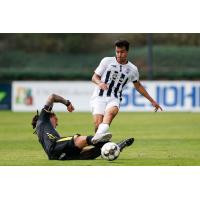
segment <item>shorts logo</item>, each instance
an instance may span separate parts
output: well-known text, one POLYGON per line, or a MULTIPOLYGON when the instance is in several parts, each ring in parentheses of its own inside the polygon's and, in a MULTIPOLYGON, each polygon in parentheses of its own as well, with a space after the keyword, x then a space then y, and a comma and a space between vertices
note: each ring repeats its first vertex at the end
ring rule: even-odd
POLYGON ((66 153, 62 153, 58 159, 61 160, 66 156, 66 153))

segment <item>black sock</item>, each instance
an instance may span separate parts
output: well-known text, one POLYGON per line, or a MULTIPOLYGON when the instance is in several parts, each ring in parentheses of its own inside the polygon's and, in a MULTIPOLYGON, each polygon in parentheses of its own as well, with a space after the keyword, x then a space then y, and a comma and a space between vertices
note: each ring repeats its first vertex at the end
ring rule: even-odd
POLYGON ((109 143, 107 142, 99 142, 96 144, 94 144, 95 147, 102 148, 104 144, 109 143))
POLYGON ((123 141, 116 144, 119 146, 121 152, 126 146, 126 143, 123 141))
POLYGON ((100 148, 106 143, 108 142, 98 142, 97 144, 93 144, 92 141, 93 136, 87 136, 86 139, 88 145, 92 145, 100 148))
POLYGON ((88 145, 93 145, 92 140, 93 136, 87 136, 86 139, 88 145))

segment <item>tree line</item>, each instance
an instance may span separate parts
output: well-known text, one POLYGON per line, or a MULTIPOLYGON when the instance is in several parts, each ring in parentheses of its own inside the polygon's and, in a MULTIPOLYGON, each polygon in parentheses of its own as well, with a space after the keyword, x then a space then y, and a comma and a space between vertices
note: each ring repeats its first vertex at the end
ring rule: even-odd
MULTIPOLYGON (((147 45, 147 33, 11 33, 7 34, 2 32, 0 35, 0 52, 2 51, 19 50, 29 52, 44 52, 49 53, 53 52, 56 53, 62 52, 71 53, 97 53, 112 49, 114 41, 118 39, 126 39, 130 42, 132 47, 139 46, 143 46, 147 45)), ((196 33, 152 33, 152 40, 153 44, 161 45, 198 46, 200 45, 200 34, 196 33)))

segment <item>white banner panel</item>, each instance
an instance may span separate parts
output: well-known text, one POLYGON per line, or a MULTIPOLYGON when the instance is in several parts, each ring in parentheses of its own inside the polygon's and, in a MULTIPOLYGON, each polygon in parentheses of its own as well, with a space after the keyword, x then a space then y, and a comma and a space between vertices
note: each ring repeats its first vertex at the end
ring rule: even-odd
MULTIPOLYGON (((13 83, 12 96, 12 111, 34 111, 43 107, 46 102, 48 96, 53 93, 57 94, 73 102, 76 111, 89 111, 90 109, 89 104, 89 100, 93 90, 94 86, 91 82, 87 81, 52 81, 48 82, 44 81, 17 81, 13 83)), ((66 107, 63 105, 55 102, 54 107, 54 111, 65 111, 66 107)))
MULTIPOLYGON (((148 92, 161 106, 164 110, 165 111, 200 111, 200 81, 141 81, 142 85, 145 87, 148 92)), ((123 94, 123 99, 121 105, 121 110, 124 111, 152 111, 153 109, 149 101, 138 93, 132 86, 132 84, 131 83, 126 89, 123 94)))
MULTIPOLYGON (((48 82, 40 81, 17 81, 13 82, 12 93, 12 110, 17 111, 34 111, 37 109, 41 109, 45 103, 48 96, 53 93, 60 95, 72 101, 75 107, 76 111, 90 111, 89 102, 94 88, 94 84, 89 81, 52 81, 48 82)), ((200 111, 200 81, 141 81, 141 82, 148 92, 162 107, 166 111, 200 111)), ((123 99, 121 103, 121 111, 154 111, 149 101, 138 93, 133 87, 131 83, 123 92, 123 99)), ((65 107, 61 104, 54 104, 54 111, 65 111, 65 107)))

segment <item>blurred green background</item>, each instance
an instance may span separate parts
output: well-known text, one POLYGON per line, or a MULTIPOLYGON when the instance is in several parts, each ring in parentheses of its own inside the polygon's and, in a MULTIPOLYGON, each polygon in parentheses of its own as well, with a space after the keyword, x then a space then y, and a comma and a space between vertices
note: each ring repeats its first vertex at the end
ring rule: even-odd
POLYGON ((129 55, 129 60, 135 64, 139 69, 141 79, 148 79, 161 80, 176 80, 185 79, 200 80, 200 34, 176 33, 158 33, 154 34, 132 33, 123 34, 121 33, 79 33, 56 34, 52 33, 48 34, 36 33, 18 33, 7 34, 0 34, 0 81, 23 80, 89 80, 93 72, 103 57, 111 56, 115 56, 114 45, 114 41, 118 39, 127 39, 131 44, 129 55), (149 65, 152 65, 152 74, 148 77, 149 71, 149 65), (152 52, 149 60, 149 47, 150 43, 152 52), (149 35, 152 41, 147 40, 149 35))

